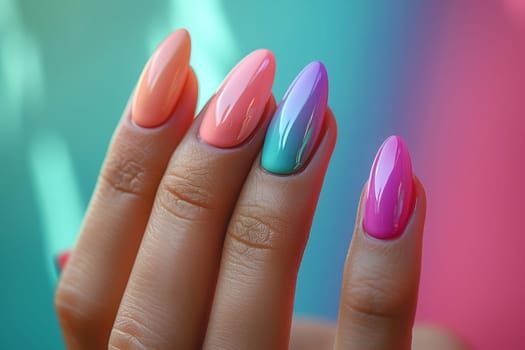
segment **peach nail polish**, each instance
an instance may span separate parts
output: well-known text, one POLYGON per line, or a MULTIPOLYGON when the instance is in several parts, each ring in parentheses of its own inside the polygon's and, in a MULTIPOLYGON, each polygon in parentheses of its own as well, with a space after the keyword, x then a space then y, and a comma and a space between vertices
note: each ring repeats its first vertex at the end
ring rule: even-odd
POLYGON ((220 148, 228 148, 237 146, 247 139, 257 126, 270 96, 275 74, 275 60, 272 51, 261 49, 253 52, 244 58, 228 75, 208 107, 200 128, 200 136, 207 143, 220 148))
POLYGON ((139 80, 132 104, 132 118, 135 123, 142 127, 149 128, 158 126, 164 123, 169 117, 182 91, 189 69, 189 63, 191 47, 190 37, 187 31, 182 28, 171 33, 158 47, 149 60, 139 80))

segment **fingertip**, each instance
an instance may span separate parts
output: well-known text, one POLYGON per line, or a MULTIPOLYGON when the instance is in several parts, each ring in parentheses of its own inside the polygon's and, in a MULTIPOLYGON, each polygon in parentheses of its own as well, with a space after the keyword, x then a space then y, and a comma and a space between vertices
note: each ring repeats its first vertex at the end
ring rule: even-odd
POLYGON ((275 97, 272 93, 269 99, 268 106, 274 112, 277 107, 277 103, 275 97))
MULTIPOLYGON (((196 101, 197 101, 198 97, 198 93, 199 87, 198 79, 194 69, 191 65, 190 68, 188 72, 188 75, 185 88, 185 89, 189 90, 187 92, 188 96, 196 101)), ((185 95, 184 91, 183 93, 183 97, 185 95)))
POLYGON ((335 116, 331 108, 329 107, 328 106, 325 116, 325 137, 327 137, 330 146, 332 150, 335 146, 337 140, 338 132, 338 127, 337 122, 335 118, 335 116))
POLYGON ((273 94, 271 94, 265 106, 265 108, 263 112, 263 116, 261 119, 261 123, 264 127, 265 132, 266 131, 269 123, 270 123, 273 116, 277 108, 277 103, 275 98, 273 94))
POLYGON ((422 183, 417 176, 414 176, 414 191, 415 201, 412 216, 409 220, 405 231, 409 230, 409 229, 413 230, 415 229, 421 236, 423 232, 426 215, 427 200, 426 191, 422 183))
POLYGON ((420 179, 416 176, 414 176, 414 182, 416 197, 418 201, 420 201, 422 207, 426 208, 427 198, 426 191, 424 186, 420 179))

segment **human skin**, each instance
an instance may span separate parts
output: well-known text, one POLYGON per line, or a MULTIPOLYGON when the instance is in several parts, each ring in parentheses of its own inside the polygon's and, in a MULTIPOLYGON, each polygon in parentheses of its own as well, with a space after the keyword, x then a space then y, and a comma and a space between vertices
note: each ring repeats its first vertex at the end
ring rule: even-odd
POLYGON ((344 272, 339 318, 336 325, 298 321, 291 325, 296 278, 327 167, 336 141, 336 120, 327 105, 328 94, 327 71, 321 63, 315 62, 305 67, 278 107, 271 93, 276 61, 269 50, 256 50, 240 62, 202 111, 194 119, 198 84, 185 56, 190 45, 188 32, 181 30, 169 36, 154 55, 163 57, 164 66, 148 64, 115 132, 77 243, 62 273, 56 294, 55 304, 67 347, 71 349, 309 349, 317 341, 317 349, 410 349, 420 269, 421 246, 426 204, 423 186, 413 174, 406 144, 398 137, 389 138, 379 152, 360 201, 355 229, 344 272), (157 75, 162 83, 149 85, 148 74, 157 75))

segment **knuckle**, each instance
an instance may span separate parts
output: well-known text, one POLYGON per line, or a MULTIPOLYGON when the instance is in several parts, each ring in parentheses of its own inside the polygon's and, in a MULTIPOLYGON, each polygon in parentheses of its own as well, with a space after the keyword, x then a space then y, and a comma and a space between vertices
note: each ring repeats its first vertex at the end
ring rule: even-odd
POLYGON ((276 250, 279 246, 280 236, 287 231, 286 222, 280 215, 273 213, 269 209, 257 204, 255 205, 244 205, 237 210, 228 230, 227 235, 233 239, 233 247, 239 255, 245 255, 252 251, 269 250, 276 250))
POLYGON ((103 330, 104 320, 103 314, 99 308, 91 302, 87 295, 74 286, 61 281, 56 292, 54 302, 57 315, 61 325, 65 332, 77 338, 82 338, 93 334, 99 336, 103 330))
POLYGON ((365 267, 365 263, 358 266, 354 266, 351 274, 343 292, 343 305, 345 310, 351 314, 363 318, 394 319, 403 314, 409 309, 414 298, 409 287, 393 280, 391 276, 381 269, 373 266, 365 267))
POLYGON ((145 157, 132 147, 126 147, 122 146, 111 153, 103 167, 100 174, 100 179, 111 189, 118 193, 125 193, 133 195, 142 195, 145 191, 146 168, 140 159, 145 157))
POLYGON ((150 345, 145 343, 145 339, 154 339, 159 342, 158 334, 152 334, 150 328, 146 326, 144 322, 140 321, 138 318, 131 315, 120 315, 117 319, 111 332, 109 343, 109 349, 120 350, 139 350, 154 349, 150 345))
POLYGON ((187 171, 187 172, 182 171, 178 172, 172 170, 165 174, 164 178, 159 188, 158 197, 160 206, 169 213, 180 219, 187 220, 197 220, 205 212, 212 209, 212 201, 210 187, 210 182, 207 178, 207 175, 195 176, 195 173, 187 171))

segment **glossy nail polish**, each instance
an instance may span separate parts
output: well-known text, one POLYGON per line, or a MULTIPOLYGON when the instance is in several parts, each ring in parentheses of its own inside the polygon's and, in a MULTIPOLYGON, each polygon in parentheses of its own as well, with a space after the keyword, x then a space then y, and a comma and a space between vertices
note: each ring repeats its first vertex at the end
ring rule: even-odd
POLYGON ((313 151, 321 131, 327 106, 328 92, 328 78, 326 70, 322 63, 317 61, 311 63, 304 68, 292 83, 278 107, 273 117, 267 132, 263 148, 261 162, 262 166, 270 172, 278 174, 289 174, 295 172, 302 167, 309 158, 313 151))
POLYGON ((200 128, 200 137, 209 144, 221 148, 229 148, 237 146, 244 142, 254 131, 260 120, 265 107, 271 95, 271 91, 275 75, 275 59, 273 53, 268 50, 260 49, 249 54, 231 71, 208 106, 200 128))
POLYGON ((383 239, 391 239, 401 235, 411 215, 414 205, 414 188, 411 161, 407 146, 399 136, 390 136, 383 144, 377 154, 372 167, 369 180, 364 215, 364 228, 367 233, 376 238, 383 239))
POLYGON ((188 33, 185 29, 180 29, 170 34, 158 47, 151 57, 144 69, 138 83, 134 96, 132 104, 132 119, 138 125, 146 128, 157 127, 164 123, 169 117, 175 106, 184 86, 189 69, 189 63, 191 47, 190 38, 188 33))
POLYGON ((64 268, 68 261, 70 257, 70 251, 65 251, 63 252, 57 256, 56 261, 59 272, 61 272, 64 268))

